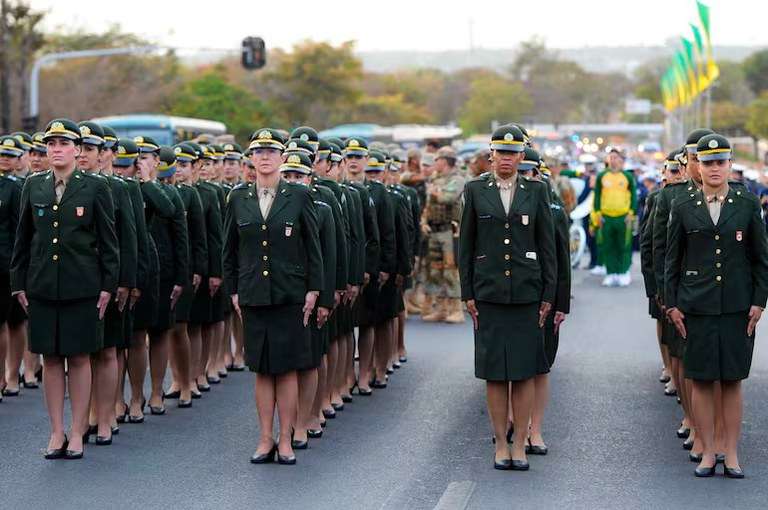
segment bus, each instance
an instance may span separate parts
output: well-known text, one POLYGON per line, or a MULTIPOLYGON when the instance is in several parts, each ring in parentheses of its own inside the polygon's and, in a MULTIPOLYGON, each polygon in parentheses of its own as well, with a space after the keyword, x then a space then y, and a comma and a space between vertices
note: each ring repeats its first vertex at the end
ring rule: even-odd
POLYGON ((158 144, 171 146, 182 141, 194 139, 203 134, 219 137, 226 134, 227 129, 225 124, 217 121, 155 114, 129 114, 96 118, 91 121, 108 126, 115 130, 119 137, 130 138, 137 136, 148 136, 154 139, 158 144))

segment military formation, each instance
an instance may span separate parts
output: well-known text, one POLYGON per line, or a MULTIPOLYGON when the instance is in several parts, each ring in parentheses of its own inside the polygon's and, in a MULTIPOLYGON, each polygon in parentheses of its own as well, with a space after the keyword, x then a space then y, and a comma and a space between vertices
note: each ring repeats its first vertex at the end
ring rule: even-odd
POLYGON ((664 163, 664 187, 651 194, 646 202, 646 218, 641 227, 641 262, 650 316, 655 319, 665 371, 659 380, 667 384, 664 394, 678 398, 683 419, 676 432, 691 462, 698 464, 693 473, 698 477, 713 477, 720 463, 727 478, 744 478, 738 455, 743 403, 741 381, 747 378, 750 371, 756 326, 768 299, 768 244, 759 199, 739 182, 729 179, 733 155, 729 140, 707 129, 696 129, 689 134, 683 146, 669 153, 664 163))

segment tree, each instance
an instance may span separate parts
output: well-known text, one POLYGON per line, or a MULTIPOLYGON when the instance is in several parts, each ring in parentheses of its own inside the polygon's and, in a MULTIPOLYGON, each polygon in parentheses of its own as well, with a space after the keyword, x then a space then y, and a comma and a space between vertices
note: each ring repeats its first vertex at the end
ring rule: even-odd
POLYGON ((12 52, 13 75, 18 93, 14 101, 17 105, 17 119, 22 119, 26 116, 29 97, 29 70, 37 52, 43 45, 45 40, 40 28, 41 23, 45 17, 45 13, 41 11, 35 11, 26 3, 20 1, 16 4, 11 6, 8 11, 9 17, 8 30, 12 52))
POLYGON ((763 91, 768 90, 768 49, 758 51, 749 56, 742 64, 746 80, 752 90, 756 95, 760 95, 763 91))
POLYGON ((460 111, 459 123, 466 134, 489 132, 492 122, 506 123, 516 121, 520 121, 531 112, 533 105, 530 95, 519 82, 510 81, 498 75, 476 78, 471 85, 469 98, 460 111))
POLYGON ((271 119, 271 114, 269 108, 253 94, 246 90, 227 81, 219 68, 214 68, 201 76, 186 82, 174 96, 167 113, 176 115, 223 121, 227 124, 228 131, 242 141, 248 140, 251 133, 260 126, 268 125, 271 119))
POLYGON ((754 137, 763 139, 768 138, 768 91, 750 104, 748 108, 748 116, 746 124, 746 128, 754 137))
POLYGON ((746 130, 745 126, 749 116, 749 112, 748 108, 729 101, 720 101, 718 102, 713 102, 711 114, 712 122, 712 129, 726 136, 743 136, 746 130))
POLYGON ((720 72, 720 76, 712 90, 712 100, 715 102, 725 101, 734 103, 741 106, 746 106, 755 98, 755 94, 746 80, 745 69, 741 63, 730 61, 719 61, 718 65, 720 72))
POLYGON ((362 63, 354 54, 354 42, 346 42, 337 47, 323 42, 318 43, 306 41, 294 46, 292 53, 282 55, 274 70, 267 72, 265 80, 273 86, 275 111, 292 125, 307 124, 322 128, 344 120, 354 108, 361 95, 362 63))
POLYGON ((402 94, 387 94, 372 96, 364 95, 358 102, 348 122, 374 123, 388 125, 409 123, 422 124, 430 122, 430 117, 423 105, 417 105, 406 102, 402 94))

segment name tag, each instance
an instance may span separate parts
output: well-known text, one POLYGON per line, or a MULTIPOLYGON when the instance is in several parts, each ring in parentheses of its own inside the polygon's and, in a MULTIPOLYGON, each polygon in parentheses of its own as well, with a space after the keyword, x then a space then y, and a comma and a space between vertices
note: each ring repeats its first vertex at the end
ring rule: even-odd
POLYGON ((537 260, 537 253, 535 252, 526 252, 525 254, 525 258, 533 260, 537 260))
POLYGON ((479 219, 489 219, 492 217, 488 214, 484 215, 478 215, 479 219))
MULTIPOLYGON (((529 216, 527 215, 522 215, 521 218, 522 225, 526 225, 526 227, 529 223, 529 216)), ((535 256, 535 253, 534 254, 535 256)))
POLYGON ((686 276, 698 276, 699 272, 697 271, 686 271, 686 276))
POLYGON ((488 256, 484 255, 480 255, 476 257, 476 260, 482 260, 486 258, 488 256))

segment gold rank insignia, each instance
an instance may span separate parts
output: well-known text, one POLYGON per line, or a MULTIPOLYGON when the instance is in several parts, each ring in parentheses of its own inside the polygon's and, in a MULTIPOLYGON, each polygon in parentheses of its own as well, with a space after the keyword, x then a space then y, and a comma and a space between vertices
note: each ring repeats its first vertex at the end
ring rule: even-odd
POLYGON ((59 122, 55 122, 50 126, 50 131, 54 131, 59 132, 65 131, 65 129, 63 123, 59 122))
POLYGON ((270 139, 272 138, 272 134, 268 131, 267 130, 263 130, 258 134, 258 138, 261 139, 270 139))
POLYGON ((118 146, 117 150, 118 154, 125 154, 126 152, 126 150, 124 146, 118 146))
POLYGON ((89 127, 84 125, 79 127, 82 136, 87 136, 91 134, 91 131, 89 127))
POLYGON ((144 143, 144 141, 143 137, 139 136, 138 136, 134 138, 134 142, 138 144, 143 143, 144 143))
POLYGON ((288 163, 295 164, 299 164, 301 163, 301 159, 298 155, 294 154, 288 156, 287 161, 288 163))
POLYGON ((360 146, 359 142, 355 139, 351 139, 348 144, 351 147, 358 147, 360 146))
POLYGON ((511 141, 515 138, 514 137, 512 133, 506 133, 504 136, 504 140, 507 141, 511 141))

